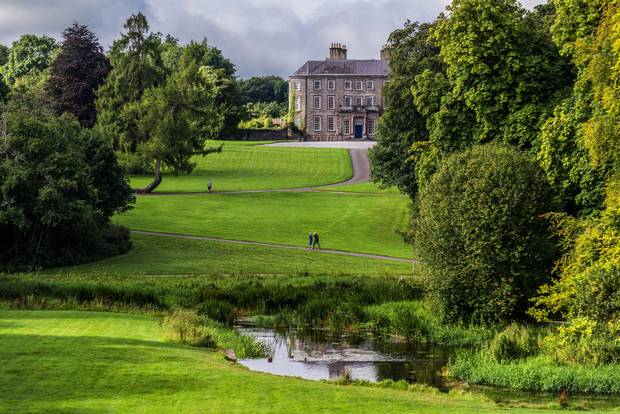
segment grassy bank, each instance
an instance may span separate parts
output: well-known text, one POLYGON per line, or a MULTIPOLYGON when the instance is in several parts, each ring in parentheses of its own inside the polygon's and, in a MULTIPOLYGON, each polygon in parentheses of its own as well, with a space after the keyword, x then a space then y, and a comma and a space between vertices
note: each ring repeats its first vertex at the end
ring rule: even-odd
POLYGON ((104 274, 123 275, 147 274, 152 275, 185 275, 196 274, 209 275, 232 274, 303 274, 316 275, 334 273, 334 269, 343 274, 376 276, 377 275, 411 275, 411 265, 407 263, 325 254, 309 251, 301 251, 246 245, 239 245, 220 242, 133 235, 132 239, 134 248, 127 254, 83 265, 45 270, 45 274, 63 274, 78 273, 88 275, 104 274))
MULTIPOLYGON (((336 412, 342 413, 379 412, 402 413, 464 413, 499 412, 501 408, 482 397, 470 395, 444 395, 406 391, 390 388, 352 386, 348 387, 254 373, 225 361, 220 354, 212 351, 165 342, 161 334, 158 319, 144 316, 86 312, 0 311, 0 357, 3 362, 0 372, 0 387, 3 391, 0 407, 1 412, 152 412, 287 413, 296 412, 313 413, 336 412)), ((516 414, 555 412, 551 410, 534 410, 521 408, 510 411, 516 414)))
MULTIPOLYGON (((285 148, 264 146, 265 142, 225 141, 209 141, 207 146, 217 146, 223 143, 223 152, 195 158, 196 167, 191 174, 175 176, 171 174, 165 174, 162 184, 157 188, 157 192, 207 192, 207 180, 212 179, 214 191, 225 191, 265 189, 294 188, 330 184, 347 180, 352 175, 350 158, 346 149, 285 148)), ((152 176, 130 176, 132 188, 141 188, 152 181, 152 176)))
POLYGON ((483 352, 475 351, 463 351, 458 354, 450 365, 450 375, 472 384, 488 385, 519 390, 557 392, 565 388, 571 393, 588 393, 614 395, 620 394, 620 365, 609 365, 598 367, 589 367, 577 365, 564 365, 545 355, 539 355, 505 363, 501 363, 491 358, 483 352))
POLYGON ((408 202, 405 196, 372 196, 357 194, 348 195, 312 192, 314 193, 269 193, 203 196, 199 195, 149 197, 138 197, 135 209, 125 214, 115 217, 115 222, 133 229, 218 237, 233 239, 306 246, 308 231, 318 231, 321 236, 321 247, 349 251, 387 255, 407 258, 411 256, 411 250, 398 232, 404 229, 409 219, 408 202))

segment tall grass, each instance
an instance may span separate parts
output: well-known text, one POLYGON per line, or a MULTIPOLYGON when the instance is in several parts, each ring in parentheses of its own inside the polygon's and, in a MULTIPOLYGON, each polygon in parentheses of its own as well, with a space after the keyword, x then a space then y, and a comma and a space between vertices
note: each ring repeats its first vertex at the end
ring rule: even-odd
POLYGON ((608 365, 594 368, 577 365, 562 365, 549 356, 541 355, 513 361, 509 363, 501 363, 487 353, 469 350, 458 352, 455 357, 450 363, 449 368, 450 375, 468 383, 532 391, 558 392, 565 388, 572 393, 590 393, 611 395, 620 393, 620 365, 608 365))
POLYGON ((242 335, 238 332, 194 311, 178 309, 162 318, 161 325, 162 331, 165 338, 170 341, 195 346, 223 349, 233 349, 239 358, 252 358, 265 356, 267 351, 263 345, 249 336, 242 335))

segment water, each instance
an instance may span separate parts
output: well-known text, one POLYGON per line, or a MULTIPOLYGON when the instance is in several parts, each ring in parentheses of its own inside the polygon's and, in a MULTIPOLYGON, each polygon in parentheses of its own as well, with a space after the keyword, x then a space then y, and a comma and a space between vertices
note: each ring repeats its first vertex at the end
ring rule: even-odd
POLYGON ((438 387, 444 387, 441 371, 448 361, 450 349, 442 346, 413 343, 385 341, 368 334, 331 334, 321 331, 313 331, 309 334, 302 334, 293 330, 285 332, 276 332, 270 329, 247 326, 238 326, 240 332, 254 337, 270 349, 273 360, 269 362, 268 358, 239 360, 241 364, 254 371, 266 372, 271 374, 291 376, 314 380, 336 379, 342 376, 347 368, 353 378, 375 382, 389 379, 397 381, 401 380, 426 384, 438 387))

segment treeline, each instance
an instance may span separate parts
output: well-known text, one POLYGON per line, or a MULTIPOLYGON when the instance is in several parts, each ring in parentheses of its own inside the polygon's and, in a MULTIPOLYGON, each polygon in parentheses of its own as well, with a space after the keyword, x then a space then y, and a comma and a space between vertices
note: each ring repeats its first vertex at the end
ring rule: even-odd
POLYGON ((49 36, 24 35, 9 48, 0 45, 0 231, 0 271, 72 264, 125 252, 130 248, 129 231, 110 225, 111 215, 130 209, 135 197, 124 174, 131 173, 153 173, 153 183, 136 191, 151 192, 161 183, 163 170, 177 174, 190 173, 194 167, 193 157, 222 150, 205 146, 208 139, 234 136, 241 121, 249 117, 246 103, 282 99, 286 82, 268 77, 241 82, 237 78, 234 64, 205 40, 181 44, 175 37, 151 31, 146 17, 139 13, 128 17, 121 35, 106 54, 96 36, 85 26, 75 23, 64 31, 61 44, 49 36))
POLYGON ((445 320, 491 324, 509 321, 564 321, 543 340, 547 350, 562 361, 592 364, 620 362, 620 347, 616 338, 620 329, 620 82, 620 5, 608 0, 553 0, 528 12, 515 0, 456 0, 432 23, 409 22, 391 34, 391 81, 383 91, 389 104, 380 122, 378 145, 371 151, 374 178, 386 185, 396 185, 413 199, 414 208, 411 238, 416 256, 428 268, 429 292, 445 320))

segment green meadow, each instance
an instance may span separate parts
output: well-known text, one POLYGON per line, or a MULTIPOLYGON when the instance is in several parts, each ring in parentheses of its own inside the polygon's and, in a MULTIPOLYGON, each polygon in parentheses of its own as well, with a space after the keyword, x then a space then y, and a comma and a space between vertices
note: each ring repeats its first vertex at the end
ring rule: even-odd
MULTIPOLYGON (((197 167, 188 175, 165 174, 161 185, 157 188, 155 192, 206 192, 209 178, 213 183, 213 190, 219 192, 247 190, 294 188, 329 184, 345 181, 351 177, 351 164, 347 149, 286 148, 265 146, 270 142, 209 141, 207 147, 223 146, 222 152, 210 154, 205 157, 193 157, 197 167)), ((134 188, 140 188, 152 181, 152 176, 130 176, 131 184, 134 188)))
POLYGON ((153 231, 302 246, 306 245, 308 231, 320 232, 322 248, 409 258, 412 253, 399 232, 404 231, 409 217, 407 197, 401 196, 383 196, 356 194, 341 194, 310 192, 273 193, 156 196, 139 196, 134 209, 116 218, 115 222, 136 230, 153 231))
POLYGON ((231 274, 324 274, 335 273, 373 275, 391 274, 396 275, 406 275, 411 273, 411 264, 406 263, 329 254, 310 251, 283 249, 259 246, 232 244, 224 242, 180 239, 153 236, 133 235, 133 249, 127 254, 77 266, 45 270, 43 274, 81 274, 89 276, 102 274, 119 275, 184 275, 193 274, 208 275, 231 274))
MULTIPOLYGON (((52 413, 105 413, 165 413, 172 412, 195 413, 328 413, 389 413, 460 414, 500 412, 502 408, 483 397, 470 394, 404 391, 377 387, 344 386, 251 372, 244 368, 226 361, 220 352, 166 342, 163 338, 158 318, 149 316, 93 312, 53 311, 0 311, 0 358, 3 362, 0 371, 0 412, 13 413, 39 412, 52 413)), ((515 414, 560 412, 555 410, 518 408, 510 411, 515 414)))

